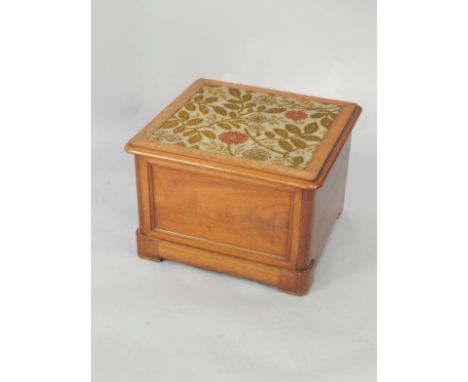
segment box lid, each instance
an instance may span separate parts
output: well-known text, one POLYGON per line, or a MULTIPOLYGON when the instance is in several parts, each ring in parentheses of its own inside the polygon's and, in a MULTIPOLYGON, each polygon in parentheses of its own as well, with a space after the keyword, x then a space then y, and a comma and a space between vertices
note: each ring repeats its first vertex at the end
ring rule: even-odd
POLYGON ((261 88, 205 79, 198 79, 158 115, 127 144, 126 151, 135 154, 139 154, 194 163, 201 161, 213 167, 217 165, 253 172, 269 174, 306 181, 317 187, 321 185, 332 164, 346 140, 359 115, 361 108, 353 103, 320 98, 261 88))

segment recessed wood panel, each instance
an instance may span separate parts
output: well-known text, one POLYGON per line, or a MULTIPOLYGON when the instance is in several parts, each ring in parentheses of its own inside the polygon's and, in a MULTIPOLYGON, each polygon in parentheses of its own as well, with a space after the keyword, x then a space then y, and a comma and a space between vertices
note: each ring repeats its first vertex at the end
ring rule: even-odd
POLYGON ((193 237, 195 242, 201 239, 227 246, 250 250, 286 259, 289 254, 290 224, 293 193, 286 190, 191 172, 156 166, 152 166, 151 174, 152 190, 152 230, 168 233, 174 233, 193 237))

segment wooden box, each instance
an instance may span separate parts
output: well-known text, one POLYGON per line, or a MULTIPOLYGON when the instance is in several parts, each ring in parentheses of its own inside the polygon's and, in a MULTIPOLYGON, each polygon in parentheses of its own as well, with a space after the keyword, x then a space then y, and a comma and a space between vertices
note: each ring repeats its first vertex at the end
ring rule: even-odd
POLYGON ((210 80, 201 79, 196 81, 158 115, 125 146, 126 151, 135 155, 139 214, 137 241, 138 252, 141 257, 158 261, 167 259, 238 276, 277 286, 279 290, 299 295, 305 295, 310 288, 313 270, 335 222, 343 208, 351 131, 361 111, 356 104, 210 80))

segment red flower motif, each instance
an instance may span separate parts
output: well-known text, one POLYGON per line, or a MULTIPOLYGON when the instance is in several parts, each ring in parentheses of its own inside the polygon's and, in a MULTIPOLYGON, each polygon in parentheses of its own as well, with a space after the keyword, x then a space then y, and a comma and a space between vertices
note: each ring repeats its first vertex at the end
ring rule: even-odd
POLYGON ((228 144, 240 144, 245 142, 248 140, 248 136, 242 133, 238 132, 223 132, 219 137, 220 140, 228 144))
POLYGON ((303 111, 298 111, 290 110, 285 113, 285 116, 290 119, 296 121, 300 120, 304 120, 307 116, 307 114, 303 111))

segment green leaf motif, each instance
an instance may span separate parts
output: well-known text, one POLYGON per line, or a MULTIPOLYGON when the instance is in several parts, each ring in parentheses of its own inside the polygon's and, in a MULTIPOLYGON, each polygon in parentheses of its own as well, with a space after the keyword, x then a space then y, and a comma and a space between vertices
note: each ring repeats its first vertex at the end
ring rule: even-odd
POLYGON ((185 131, 182 135, 184 136, 188 136, 192 135, 197 134, 197 131, 192 129, 192 130, 185 131))
POLYGON ((179 123, 179 121, 175 120, 169 120, 167 121, 161 125, 161 128, 165 129, 169 129, 174 127, 178 125, 179 123))
POLYGON ((198 133, 197 135, 194 135, 189 138, 188 142, 191 144, 196 143, 200 141, 201 141, 202 138, 201 137, 198 133))
POLYGON ((301 138, 302 138, 309 141, 314 141, 319 142, 322 140, 319 137, 310 135, 302 135, 301 138))
POLYGON ((235 88, 229 88, 228 90, 229 94, 230 94, 235 97, 238 98, 240 98, 241 94, 239 89, 235 88))
POLYGON ((186 125, 189 126, 197 125, 201 123, 202 121, 203 123, 203 118, 193 118, 195 119, 191 119, 186 122, 186 125))
POLYGON ((293 146, 284 140, 280 139, 278 143, 280 147, 287 151, 289 151, 293 150, 293 146))
POLYGON ((273 129, 276 134, 282 137, 286 138, 288 137, 288 133, 285 131, 281 129, 277 128, 273 129))
POLYGON ((285 108, 273 108, 265 110, 266 113, 281 113, 285 111, 286 110, 288 109, 285 108))
POLYGON ((186 109, 190 111, 194 111, 195 109, 195 105, 192 103, 190 102, 186 104, 185 107, 186 109))
POLYGON ((292 133, 296 135, 302 134, 301 133, 300 129, 296 126, 291 124, 287 124, 286 127, 287 130, 292 133))
POLYGON ((185 121, 186 120, 189 118, 189 113, 183 110, 179 112, 178 117, 183 120, 185 121))
POLYGON ((216 124, 223 129, 227 130, 231 130, 232 129, 230 125, 230 124, 223 122, 219 122, 221 123, 216 124))
POLYGON ((307 146, 305 142, 297 138, 293 137, 292 136, 291 140, 294 145, 299 148, 305 148, 307 146))
POLYGON ((229 109, 234 110, 239 110, 240 108, 241 107, 235 104, 230 104, 226 103, 224 104, 223 105, 223 106, 229 109))
POLYGON ((305 126, 304 129, 305 133, 310 134, 311 134, 317 131, 319 127, 316 121, 305 126))
POLYGON ((206 105, 202 104, 200 104, 199 107, 200 111, 204 114, 208 114, 209 113, 209 109, 206 105))
POLYGON ((201 130, 202 134, 206 136, 207 138, 211 139, 215 139, 216 137, 216 136, 212 131, 208 130, 201 130))
POLYGON ((304 162, 304 161, 303 157, 297 156, 293 158, 293 161, 295 165, 298 165, 304 162))
POLYGON ((218 114, 225 116, 227 115, 227 113, 225 109, 219 106, 214 105, 213 107, 212 105, 213 110, 218 114))
POLYGON ((326 127, 326 128, 330 128, 333 122, 334 121, 326 117, 323 117, 321 121, 322 125, 326 127))

